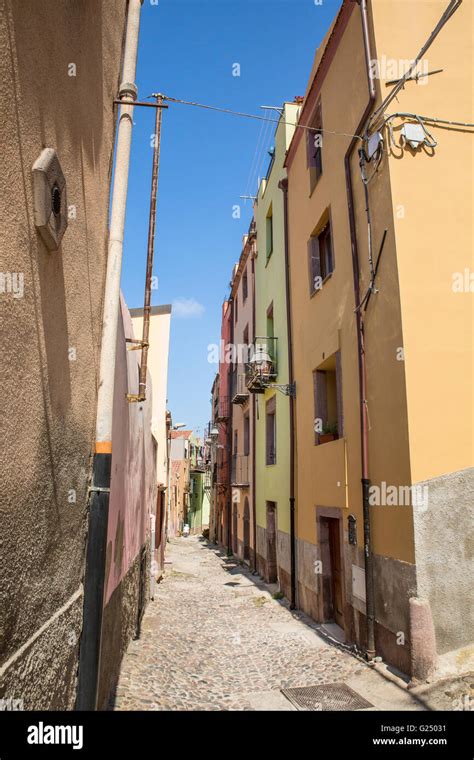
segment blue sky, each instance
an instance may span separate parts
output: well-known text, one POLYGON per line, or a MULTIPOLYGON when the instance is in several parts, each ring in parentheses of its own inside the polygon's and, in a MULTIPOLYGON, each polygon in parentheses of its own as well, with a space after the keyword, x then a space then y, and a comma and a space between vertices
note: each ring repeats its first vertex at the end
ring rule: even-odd
MULTIPOLYGON (((158 277, 158 289, 153 291, 152 304, 173 303, 168 386, 168 405, 175 421, 201 432, 210 415, 210 390, 217 366, 208 362, 208 344, 219 342, 221 305, 226 296, 232 269, 240 254, 242 235, 246 232, 251 216, 251 203, 240 200, 239 195, 255 194, 258 176, 264 176, 269 159, 267 151, 273 143, 274 125, 173 103, 163 114, 154 274, 158 277), (241 204, 241 219, 234 219, 232 215, 234 204, 241 204)), ((304 93, 315 53, 340 5, 340 0, 324 0, 320 6, 313 0, 158 0, 143 0, 137 73, 139 99, 159 90, 169 96, 262 115, 261 105, 278 105, 304 93), (233 64, 240 64, 240 77, 233 76, 233 64)), ((136 109, 127 205, 122 287, 129 308, 143 306, 152 151, 150 138, 154 130, 154 110, 136 109)))

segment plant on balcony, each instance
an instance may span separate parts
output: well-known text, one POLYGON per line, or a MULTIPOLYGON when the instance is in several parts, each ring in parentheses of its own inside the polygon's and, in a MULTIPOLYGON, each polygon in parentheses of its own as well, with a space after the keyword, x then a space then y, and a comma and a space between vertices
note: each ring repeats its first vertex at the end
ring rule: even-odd
POLYGON ((322 431, 319 435, 319 444, 330 442, 338 439, 338 428, 337 423, 331 423, 333 424, 324 423, 322 431))

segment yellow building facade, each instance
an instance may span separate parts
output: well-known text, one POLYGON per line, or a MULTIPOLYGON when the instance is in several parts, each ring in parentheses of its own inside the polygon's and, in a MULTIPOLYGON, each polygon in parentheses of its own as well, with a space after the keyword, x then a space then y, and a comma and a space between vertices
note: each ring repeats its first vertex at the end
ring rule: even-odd
POLYGON ((472 7, 464 2, 447 18, 445 0, 422 3, 406 0, 397 14, 386 0, 344 4, 316 55, 299 121, 285 160, 288 174, 288 237, 294 377, 296 384, 296 464, 297 603, 316 620, 338 624, 345 638, 417 678, 447 667, 466 667, 472 655, 472 606, 469 601, 469 580, 472 576, 473 440, 473 372, 472 297, 468 282, 472 268, 472 129, 434 122, 436 118, 472 124, 472 7), (393 100, 380 107, 439 23, 440 27, 415 71, 425 75, 408 81, 393 100))

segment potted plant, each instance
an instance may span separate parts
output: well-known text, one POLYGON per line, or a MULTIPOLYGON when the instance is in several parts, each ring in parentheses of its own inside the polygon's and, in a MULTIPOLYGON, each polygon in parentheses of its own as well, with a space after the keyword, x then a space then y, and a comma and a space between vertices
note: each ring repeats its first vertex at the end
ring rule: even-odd
POLYGON ((323 426, 322 432, 319 435, 319 444, 330 442, 338 439, 338 428, 337 423, 329 424, 325 423, 323 426))

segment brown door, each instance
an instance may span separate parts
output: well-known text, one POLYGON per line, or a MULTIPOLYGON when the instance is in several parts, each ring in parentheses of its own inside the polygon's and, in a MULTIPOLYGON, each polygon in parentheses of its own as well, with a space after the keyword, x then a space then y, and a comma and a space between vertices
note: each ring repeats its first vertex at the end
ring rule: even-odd
POLYGON ((266 579, 268 583, 275 583, 277 580, 277 558, 276 535, 276 504, 273 502, 267 502, 267 577, 266 579))
POLYGON ((250 556, 250 514, 248 498, 246 496, 244 504, 244 535, 243 539, 244 547, 244 560, 249 560, 250 556))
POLYGON ((234 555, 237 556, 238 552, 238 517, 237 506, 238 505, 234 504, 233 509, 232 535, 232 550, 234 555))
POLYGON ((334 620, 339 626, 344 627, 343 610, 342 573, 342 568, 340 538, 339 520, 335 519, 328 519, 329 529, 329 538, 331 565, 331 576, 332 596, 334 620))

